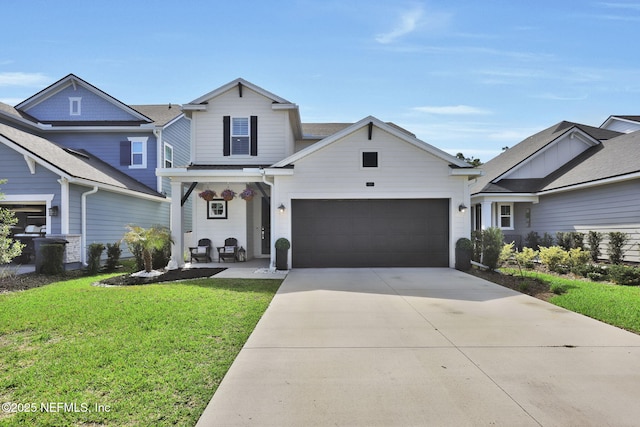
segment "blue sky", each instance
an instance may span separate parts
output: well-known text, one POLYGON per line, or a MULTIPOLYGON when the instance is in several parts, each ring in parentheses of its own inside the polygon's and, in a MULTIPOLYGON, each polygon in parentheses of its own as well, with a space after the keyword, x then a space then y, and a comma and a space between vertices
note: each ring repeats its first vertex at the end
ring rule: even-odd
POLYGON ((327 0, 141 1, 10 1, 3 5, 3 43, 0 49, 0 100, 13 105, 72 72, 127 104, 186 103, 240 76, 300 106, 302 122, 354 122, 370 114, 406 127, 421 139, 453 154, 460 152, 486 161, 537 131, 564 120, 599 126, 610 115, 640 115, 640 61, 635 44, 640 34, 640 2, 622 0, 604 1, 575 0, 433 1, 327 0))

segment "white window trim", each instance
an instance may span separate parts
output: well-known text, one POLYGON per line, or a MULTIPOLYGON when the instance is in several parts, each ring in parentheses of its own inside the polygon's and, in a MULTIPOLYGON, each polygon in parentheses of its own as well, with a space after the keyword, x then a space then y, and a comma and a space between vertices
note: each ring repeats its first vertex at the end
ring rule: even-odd
POLYGON ((250 157, 251 151, 251 118, 248 116, 234 116, 236 117, 231 117, 230 126, 231 127, 230 132, 230 155, 236 157, 250 157), (249 141, 246 154, 233 154, 234 137, 247 137, 249 141), (247 135, 235 135, 233 132, 233 127, 234 129, 233 123, 234 119, 247 119, 247 135))
POLYGON ((498 227, 504 230, 514 230, 514 203, 498 203, 496 212, 497 218, 497 223, 498 227), (501 214, 501 206, 509 206, 510 210, 510 214, 508 217, 510 220, 510 224, 507 228, 502 226, 502 218, 506 218, 506 216, 503 217, 501 214))
POLYGON ((127 137, 131 144, 131 154, 129 169, 147 169, 147 145, 148 137, 127 137), (134 143, 142 143, 142 164, 133 164, 133 158, 134 154, 133 147, 134 143))
POLYGON ((170 161, 171 165, 169 168, 173 168, 174 164, 174 159, 173 161, 174 154, 174 150, 172 145, 165 142, 164 141, 163 158, 163 167, 167 168, 166 167, 167 157, 166 159, 167 148, 169 148, 171 153, 171 157, 170 161))
POLYGON ((80 116, 81 114, 81 97, 69 97, 69 112, 70 116, 80 116), (78 108, 74 108, 74 104, 76 107, 78 108))

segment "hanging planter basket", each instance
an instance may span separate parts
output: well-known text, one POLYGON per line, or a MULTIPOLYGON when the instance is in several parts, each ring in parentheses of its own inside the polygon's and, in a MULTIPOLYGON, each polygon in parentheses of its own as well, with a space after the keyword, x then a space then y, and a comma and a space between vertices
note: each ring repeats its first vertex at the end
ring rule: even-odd
POLYGON ((206 201, 212 201, 215 197, 216 199, 217 195, 215 191, 208 189, 203 191, 198 194, 199 197, 206 201))
POLYGON ((252 188, 248 187, 247 187, 240 193, 240 197, 244 200, 247 201, 251 201, 254 197, 255 196, 255 192, 252 188))
POLYGON ((236 194, 234 191, 228 188, 224 190, 223 190, 220 195, 225 201, 229 201, 235 198, 236 194))

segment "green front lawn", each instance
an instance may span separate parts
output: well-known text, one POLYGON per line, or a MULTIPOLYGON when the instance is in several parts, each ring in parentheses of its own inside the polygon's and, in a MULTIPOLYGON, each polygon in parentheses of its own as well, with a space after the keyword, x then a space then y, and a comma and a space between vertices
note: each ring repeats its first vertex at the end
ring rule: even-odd
POLYGON ((71 425, 180 425, 191 426, 195 424, 233 361, 269 304, 280 284, 280 280, 207 279, 151 285, 109 288, 90 286, 100 277, 91 277, 56 283, 40 288, 0 296, 0 403, 15 402, 13 406, 0 409, 0 425, 66 426, 71 425), (7 409, 26 411, 17 413, 7 412, 7 409))
MULTIPOLYGON (((577 312, 612 325, 635 332, 640 334, 640 287, 615 285, 610 283, 571 279, 550 274, 531 271, 523 271, 526 276, 536 278, 548 283, 550 287, 559 286, 565 289, 565 293, 551 297, 549 301, 554 304, 572 311, 577 312)), ((511 274, 518 275, 517 270, 512 270, 511 274)))

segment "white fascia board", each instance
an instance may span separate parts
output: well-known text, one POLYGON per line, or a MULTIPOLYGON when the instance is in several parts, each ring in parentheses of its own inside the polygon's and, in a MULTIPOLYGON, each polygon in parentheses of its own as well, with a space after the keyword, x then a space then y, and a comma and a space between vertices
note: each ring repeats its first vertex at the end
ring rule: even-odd
POLYGON ((469 167, 471 168, 450 168, 450 175, 457 176, 480 176, 484 175, 484 171, 483 171, 479 169, 473 168, 469 167))
POLYGON ((294 175, 294 169, 288 168, 265 168, 264 171, 265 175, 270 176, 290 176, 294 175))
POLYGON ((206 111, 208 106, 207 104, 186 104, 182 105, 182 111, 206 111))
POLYGON ((290 102, 260 87, 241 78, 238 78, 192 101, 188 104, 200 104, 216 97, 223 93, 224 93, 237 86, 239 82, 242 86, 250 89, 257 93, 278 103, 285 104, 291 104, 290 102))
POLYGON ((259 168, 252 168, 232 170, 213 169, 209 170, 197 169, 189 170, 186 168, 159 168, 155 170, 157 176, 168 177, 175 181, 191 182, 192 181, 205 181, 214 179, 218 181, 222 181, 227 180, 235 182, 243 182, 261 180, 263 176, 259 168))
POLYGON ((492 202, 508 203, 515 202, 530 202, 535 204, 539 202, 539 198, 537 194, 527 193, 510 193, 506 194, 484 193, 480 193, 471 195, 471 203, 492 202))
POLYGON ((52 125, 38 123, 38 127, 42 130, 50 132, 62 131, 67 132, 92 132, 96 131, 103 132, 152 132, 156 127, 154 123, 131 126, 50 126, 52 125))

